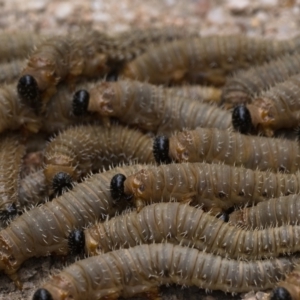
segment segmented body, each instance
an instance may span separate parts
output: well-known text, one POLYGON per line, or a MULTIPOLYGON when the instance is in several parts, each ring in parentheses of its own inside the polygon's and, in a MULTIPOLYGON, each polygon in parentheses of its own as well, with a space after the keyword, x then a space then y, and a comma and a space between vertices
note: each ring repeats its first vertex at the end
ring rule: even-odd
POLYGON ((300 250, 300 226, 294 226, 288 225, 280 227, 261 229, 263 230, 246 230, 232 226, 199 209, 178 203, 157 203, 145 207, 139 212, 134 211, 120 216, 117 216, 103 223, 99 223, 89 228, 84 231, 85 241, 85 253, 88 255, 97 255, 122 248, 127 248, 142 244, 160 243, 167 240, 170 243, 184 245, 232 259, 238 259, 253 260, 263 258, 277 257, 284 253, 294 253, 300 250))
POLYGON ((204 128, 196 128, 195 130, 178 132, 169 138, 169 157, 177 162, 199 162, 204 161, 208 163, 214 163, 221 162, 229 165, 242 166, 251 169, 267 170, 278 171, 278 170, 293 173, 299 171, 300 161, 300 147, 297 141, 294 141, 255 136, 248 136, 228 130, 223 130, 204 128))
POLYGON ((265 289, 273 286, 275 282, 292 269, 293 263, 291 259, 283 258, 271 260, 246 262, 229 260, 193 249, 169 244, 154 244, 150 245, 141 245, 133 248, 119 250, 102 255, 91 257, 77 262, 66 268, 60 273, 54 276, 42 286, 51 294, 53 300, 62 299, 66 296, 74 300, 86 298, 91 299, 116 299, 120 296, 128 297, 143 293, 157 294, 159 285, 175 283, 186 286, 196 285, 201 288, 231 292, 238 292, 265 289))
POLYGON ((168 93, 161 87, 135 81, 120 81, 116 82, 103 82, 96 85, 93 89, 89 90, 89 101, 88 110, 92 112, 96 112, 102 116, 116 117, 123 123, 140 127, 140 128, 154 132, 163 132, 169 134, 173 131, 185 128, 194 128, 198 126, 219 128, 224 129, 231 128, 231 114, 227 111, 217 107, 195 101, 188 101, 182 98, 173 96, 168 93))
POLYGON ((113 176, 117 173, 123 173, 128 175, 139 170, 144 166, 138 165, 124 167, 119 167, 107 172, 94 175, 83 182, 75 186, 72 191, 64 193, 62 196, 54 199, 25 213, 13 221, 7 228, 0 231, 0 251, 1 255, 0 264, 0 270, 2 270, 13 279, 18 286, 20 286, 16 272, 22 263, 30 257, 39 256, 44 256, 52 254, 64 255, 68 253, 68 245, 67 238, 71 230, 78 228, 82 228, 95 221, 106 218, 106 216, 114 216, 116 212, 122 210, 127 203, 116 205, 110 195, 110 183, 113 176))
POLYGON ((53 176, 61 171, 67 173, 75 180, 81 178, 91 172, 96 172, 102 169, 107 169, 111 166, 115 166, 121 163, 137 162, 150 164, 155 162, 152 151, 152 140, 149 136, 145 135, 139 131, 116 125, 111 126, 110 128, 94 125, 87 125, 74 127, 67 129, 53 139, 47 146, 45 150, 45 177, 48 182, 52 182, 53 176))
POLYGON ((259 203, 255 206, 246 208, 232 212, 229 217, 229 223, 240 225, 247 228, 264 228, 274 226, 281 226, 285 224, 297 225, 299 224, 300 206, 299 201, 300 197, 298 193, 297 195, 292 195, 271 199, 267 201, 259 203))
POLYGON ((145 53, 126 65, 121 75, 124 77, 156 84, 173 84, 185 82, 201 83, 199 84, 207 83, 220 86, 224 85, 227 75, 239 69, 242 69, 268 61, 286 53, 292 53, 296 46, 294 42, 290 41, 273 41, 249 38, 242 36, 213 36, 176 41, 152 48, 145 53))

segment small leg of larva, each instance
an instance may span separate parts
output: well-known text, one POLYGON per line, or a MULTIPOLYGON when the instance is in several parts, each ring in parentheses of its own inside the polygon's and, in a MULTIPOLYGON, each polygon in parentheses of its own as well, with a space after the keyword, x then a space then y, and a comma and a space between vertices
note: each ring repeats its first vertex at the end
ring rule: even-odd
POLYGON ((135 204, 137 212, 140 212, 143 208, 145 205, 143 200, 141 199, 136 199, 135 202, 135 204))

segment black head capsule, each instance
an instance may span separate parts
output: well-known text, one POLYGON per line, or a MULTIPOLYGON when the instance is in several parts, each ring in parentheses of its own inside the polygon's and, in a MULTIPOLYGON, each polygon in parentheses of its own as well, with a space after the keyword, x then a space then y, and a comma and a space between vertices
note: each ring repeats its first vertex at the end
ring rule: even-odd
POLYGON ((85 241, 85 237, 84 232, 83 230, 75 229, 69 234, 68 239, 68 246, 70 250, 70 253, 73 254, 78 255, 84 253, 85 241))
POLYGON ((169 138, 165 136, 156 136, 153 143, 153 154, 155 159, 157 163, 161 163, 168 164, 172 162, 172 161, 169 156, 169 138))
POLYGON ((122 201, 120 200, 124 199, 129 201, 132 197, 132 195, 126 195, 124 191, 124 183, 126 179, 126 176, 122 174, 119 173, 119 174, 114 175, 111 180, 110 187, 111 197, 117 202, 122 201))
POLYGON ((245 105, 240 105, 235 107, 232 113, 232 124, 235 130, 243 134, 245 134, 250 133, 253 128, 252 121, 250 113, 248 109, 245 105))
POLYGON ((17 91, 19 96, 25 104, 31 107, 37 113, 39 112, 42 105, 40 97, 40 91, 37 82, 33 76, 29 75, 23 75, 19 80, 17 86, 17 91))
POLYGON ((50 294, 48 290, 41 288, 37 290, 36 291, 33 296, 32 299, 33 300, 53 300, 53 298, 51 294, 50 294))
POLYGON ((64 172, 59 172, 53 177, 52 182, 52 188, 55 194, 57 195, 61 195, 64 191, 69 190, 71 190, 73 186, 72 183, 73 182, 72 177, 68 174, 64 172))
POLYGON ((274 289, 273 290, 270 296, 270 300, 292 300, 292 298, 288 290, 283 287, 278 287, 274 289))
POLYGON ((72 108, 72 110, 73 114, 78 117, 86 114, 87 113, 90 95, 89 94, 86 90, 80 90, 76 92, 75 93, 73 97, 72 108))

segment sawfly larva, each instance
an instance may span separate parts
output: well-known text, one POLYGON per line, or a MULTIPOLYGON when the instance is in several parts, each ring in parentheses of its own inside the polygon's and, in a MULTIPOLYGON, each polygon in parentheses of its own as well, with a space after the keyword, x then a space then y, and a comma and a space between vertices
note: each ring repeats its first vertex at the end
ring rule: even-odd
POLYGON ((94 125, 87 125, 74 127, 67 129, 51 140, 47 146, 44 153, 45 172, 45 176, 48 183, 52 182, 54 176, 59 172, 67 173, 72 179, 76 181, 91 172, 97 172, 101 169, 106 169, 110 166, 115 166, 121 163, 137 162, 140 163, 155 163, 152 151, 152 138, 136 130, 126 128, 122 126, 114 125, 110 127, 106 127, 94 125))
POLYGON ((252 169, 279 171, 294 173, 298 171, 300 166, 300 147, 298 142, 289 140, 245 135, 229 130, 222 130, 211 128, 199 128, 192 130, 186 130, 177 133, 169 138, 165 136, 157 136, 154 141, 153 148, 154 156, 157 162, 168 163, 173 160, 176 162, 191 162, 224 163, 229 165, 242 166, 246 168, 252 169))
POLYGON ((300 95, 300 75, 298 74, 288 78, 288 79, 283 82, 277 84, 266 91, 261 92, 258 96, 254 97, 253 101, 245 106, 243 106, 244 114, 246 113, 251 117, 246 119, 239 113, 241 109, 239 105, 233 110, 232 117, 232 122, 235 129, 240 131, 243 133, 249 133, 252 127, 256 132, 260 132, 267 136, 273 136, 275 130, 286 128, 296 128, 300 122, 300 103, 299 99, 300 95), (250 129, 241 131, 239 123, 250 129))
POLYGON ((128 197, 132 196, 134 204, 138 211, 147 204, 159 202, 177 201, 202 206, 206 210, 227 210, 234 206, 241 206, 255 204, 259 202, 265 201, 270 198, 276 198, 288 194, 295 194, 300 193, 300 173, 292 174, 284 174, 258 171, 221 164, 193 163, 183 163, 179 164, 174 164, 162 165, 142 170, 126 178, 123 186, 115 187, 120 189, 119 194, 124 194, 128 197))
POLYGON ((0 164, 1 168, 0 177, 0 219, 5 221, 17 215, 17 211, 18 193, 20 177, 20 172, 22 163, 22 159, 25 153, 25 146, 19 142, 20 136, 8 135, 0 137, 0 164))
POLYGON ((232 224, 236 224, 248 228, 264 228, 274 226, 281 226, 285 224, 299 225, 300 205, 300 194, 295 194, 297 195, 292 195, 271 199, 267 201, 259 203, 255 206, 251 207, 247 207, 233 212, 229 215, 229 222, 232 224))
POLYGON ((178 86, 171 87, 166 89, 166 91, 177 97, 179 97, 198 101, 212 104, 216 104, 219 105, 221 100, 221 96, 222 90, 218 88, 206 86, 196 85, 183 85, 185 86, 181 86, 177 87, 178 86))
POLYGON ((117 212, 122 210, 126 207, 126 203, 121 202, 117 203, 110 197, 110 185, 112 177, 116 174, 121 173, 128 176, 146 166, 141 165, 131 165, 133 166, 119 167, 106 172, 94 175, 86 179, 85 181, 74 186, 72 190, 53 200, 24 213, 20 216, 10 223, 8 227, 0 231, 0 270, 4 271, 15 283, 17 286, 22 287, 16 272, 24 261, 32 257, 46 256, 52 254, 65 255, 69 252, 68 247, 68 237, 71 230, 80 229, 99 220, 104 219, 108 216, 114 216, 117 212))
POLYGON ((58 274, 53 276, 36 291, 33 297, 34 300, 50 299, 55 300, 70 299, 74 300, 89 299, 117 299, 121 296, 128 297, 149 293, 153 296, 158 297, 158 286, 174 283, 185 286, 193 286, 213 290, 221 290, 225 292, 243 292, 271 288, 278 280, 283 279, 284 275, 292 270, 296 261, 291 258, 283 258, 268 260, 246 262, 226 259, 194 249, 171 244, 163 243, 164 244, 140 245, 132 248, 119 250, 81 260, 64 269, 58 274))
POLYGON ((73 113, 76 115, 84 114, 87 110, 91 112, 95 112, 103 117, 115 117, 123 123, 136 126, 140 128, 154 132, 163 132, 169 134, 174 131, 186 128, 192 129, 198 126, 209 127, 214 127, 222 129, 231 128, 231 113, 218 107, 196 101, 188 101, 182 98, 173 96, 166 92, 164 88, 136 81, 120 81, 116 82, 101 82, 88 91, 84 90, 79 90, 74 94, 73 103, 73 113))
POLYGON ((178 203, 157 203, 145 207, 139 212, 134 211, 113 218, 105 222, 97 224, 85 230, 76 230, 72 232, 69 237, 69 246, 72 253, 80 254, 84 251, 88 256, 97 255, 122 248, 127 248, 142 244, 160 243, 164 241, 174 244, 180 244, 232 259, 239 259, 250 260, 265 258, 277 257, 282 254, 289 253, 294 253, 300 250, 300 246, 299 242, 300 236, 300 226, 294 226, 288 225, 280 227, 270 228, 259 230, 246 230, 232 226, 199 209, 178 203))
POLYGON ((191 83, 210 84, 217 86, 221 86, 225 84, 226 76, 239 69, 242 69, 268 61, 286 53, 292 53, 296 50, 294 44, 287 41, 277 41, 257 39, 247 37, 239 35, 231 36, 212 36, 175 41, 151 48, 146 52, 127 64, 121 73, 121 77, 157 84, 175 84, 185 82, 191 83))

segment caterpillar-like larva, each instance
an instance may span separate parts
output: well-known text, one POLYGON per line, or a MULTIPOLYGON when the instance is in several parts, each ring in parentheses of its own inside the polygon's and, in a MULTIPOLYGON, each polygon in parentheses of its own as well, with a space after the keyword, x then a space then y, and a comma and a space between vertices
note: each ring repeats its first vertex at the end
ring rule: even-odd
POLYGON ((115 117, 123 123, 141 128, 153 132, 162 132, 169 134, 174 131, 186 128, 192 129, 198 126, 209 127, 214 127, 224 129, 231 128, 231 113, 216 106, 211 105, 173 96, 166 92, 164 88, 136 81, 124 80, 116 82, 101 82, 88 91, 84 90, 78 90, 74 95, 73 102, 74 108, 73 113, 76 115, 84 114, 86 111, 95 112, 103 117, 115 117))
POLYGON ((121 163, 137 162, 150 164, 155 162, 152 150, 152 138, 136 130, 113 124, 110 128, 96 125, 86 125, 74 127, 67 129, 51 140, 47 146, 44 153, 44 158, 45 167, 44 171, 47 182, 52 183, 54 176, 59 172, 64 172, 71 176, 73 180, 77 180, 91 172, 96 172, 101 169, 106 169, 110 166, 115 166, 121 163))
POLYGON ((237 107, 233 110, 232 121, 234 128, 244 133, 249 133, 252 127, 256 132, 260 132, 267 136, 273 136, 276 130, 284 128, 295 128, 299 126, 300 118, 300 104, 299 100, 300 94, 300 75, 297 74, 288 78, 283 82, 277 84, 270 88, 269 90, 261 92, 258 96, 254 97, 253 101, 245 106, 237 107), (246 114, 250 117, 244 120, 244 114, 246 114), (244 128, 249 128, 248 130, 240 129, 241 125, 244 128), (241 114, 242 110, 246 111, 241 114))
POLYGON ((10 61, 13 63, 14 60, 19 59, 26 58, 33 49, 35 45, 36 45, 41 41, 42 37, 41 35, 32 32, 26 31, 18 31, 12 32, 8 32, 2 31, 0 34, 0 61, 4 63, 10 61))
POLYGON ((213 128, 199 128, 192 130, 184 130, 173 135, 169 138, 165 136, 157 136, 154 141, 153 149, 155 158, 157 162, 168 163, 172 161, 179 162, 191 162, 224 163, 229 165, 242 166, 246 168, 253 169, 279 171, 294 173, 298 171, 300 166, 300 147, 298 142, 284 139, 279 139, 255 136, 249 136, 238 133, 231 130, 221 130, 213 128))
POLYGON ((285 224, 297 225, 299 224, 300 206, 300 194, 295 194, 297 195, 292 195, 271 199, 267 201, 259 203, 255 206, 251 207, 247 207, 233 212, 229 215, 229 222, 246 228, 264 228, 274 226, 281 226, 285 224))
POLYGON ((65 255, 69 252, 68 247, 68 237, 71 230, 80 229, 99 220, 104 219, 108 216, 113 216, 127 206, 127 203, 120 202, 118 203, 112 199, 110 189, 111 180, 114 175, 121 173, 128 176, 146 166, 141 165, 130 165, 132 166, 119 167, 106 172, 94 175, 84 181, 74 186, 72 190, 53 200, 24 213, 20 216, 10 223, 8 227, 0 231, 0 270, 4 271, 15 283, 17 286, 22 287, 16 272, 24 261, 32 257, 45 256, 52 254, 65 255))
POLYGON ((174 164, 162 165, 142 170, 126 178, 120 192, 128 196, 132 196, 135 207, 139 210, 146 205, 157 202, 179 201, 201 206, 206 210, 214 209, 212 211, 227 210, 234 206, 242 206, 254 204, 284 195, 295 194, 300 193, 300 173, 290 174, 273 173, 268 171, 264 172, 221 164, 193 163, 182 163, 180 164, 174 164))
POLYGON ((182 86, 175 86, 167 88, 166 90, 172 94, 178 97, 185 98, 202 102, 219 105, 221 101, 221 96, 222 90, 218 88, 214 87, 198 85, 184 85, 182 86))
POLYGON ((12 217, 16 216, 17 212, 18 193, 20 177, 19 178, 22 163, 22 159, 25 153, 25 146, 19 143, 20 137, 16 135, 7 135, 5 136, 1 136, 0 141, 0 205, 0 220, 6 221, 12 217))
POLYGON ((70 299, 75 300, 88 299, 92 300, 109 299, 117 299, 121 296, 128 297, 149 293, 158 298, 158 285, 177 284, 185 286, 193 286, 213 290, 221 290, 225 292, 243 292, 270 288, 287 273, 293 269, 295 262, 292 258, 283 258, 268 260, 246 262, 226 259, 194 249, 171 244, 163 243, 164 244, 140 245, 132 248, 119 250, 81 260, 69 266, 58 274, 54 275, 35 292, 33 299, 37 300, 48 299, 55 300, 70 299))
POLYGON ((19 98, 16 90, 15 85, 11 84, 8 85, 4 84, 0 86, 0 132, 5 132, 3 131, 9 130, 24 129, 24 131, 31 132, 35 133, 39 131, 40 127, 40 121, 37 117, 32 109, 24 105, 19 98))
POLYGON ((10 62, 4 62, 0 64, 0 71, 1 69, 0 76, 0 83, 10 83, 15 82, 18 78, 26 62, 26 60, 24 59, 17 59, 10 62))
POLYGON ((48 186, 45 178, 43 169, 39 169, 38 171, 32 172, 26 176, 22 180, 21 178, 18 194, 18 201, 17 205, 20 210, 28 209, 46 201, 48 194, 48 186))
POLYGON ((140 244, 160 243, 167 240, 170 243, 188 246, 211 253, 232 259, 237 259, 252 260, 264 258, 273 258, 286 253, 293 253, 299 251, 300 247, 299 241, 300 237, 300 226, 295 226, 287 225, 280 227, 261 229, 263 230, 246 230, 232 226, 200 209, 178 203, 157 203, 145 207, 139 212, 133 211, 129 213, 115 217, 105 222, 96 224, 89 228, 82 231, 77 230, 71 233, 69 237, 70 252, 78 254, 85 252, 88 256, 97 255, 122 248, 128 248, 140 244))
POLYGON ((268 299, 271 300, 299 300, 300 298, 300 290, 299 286, 300 282, 300 264, 298 263, 290 274, 288 274, 284 280, 278 283, 276 288, 274 288, 268 299))
POLYGON ((121 74, 122 77, 143 81, 156 84, 175 84, 184 82, 205 84, 206 83, 221 87, 225 83, 227 75, 239 69, 242 69, 268 61, 286 53, 293 53, 297 48, 294 43, 287 41, 266 40, 250 38, 240 35, 234 35, 230 36, 212 36, 182 40, 171 42, 155 47, 151 48, 146 52, 127 64, 121 74))

